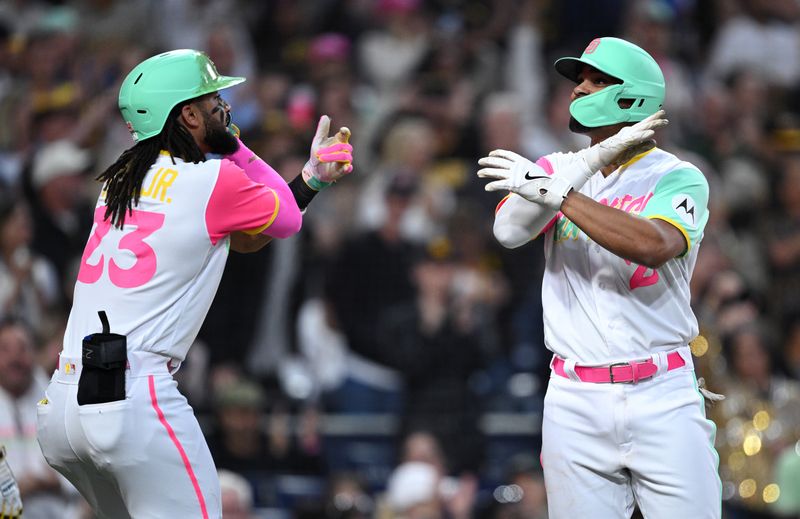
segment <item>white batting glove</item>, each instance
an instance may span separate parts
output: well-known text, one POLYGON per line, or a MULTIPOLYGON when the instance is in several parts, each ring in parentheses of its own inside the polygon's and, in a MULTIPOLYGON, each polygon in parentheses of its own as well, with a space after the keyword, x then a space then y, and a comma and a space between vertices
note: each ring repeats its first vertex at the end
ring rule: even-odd
POLYGON ((592 173, 586 169, 585 164, 582 160, 573 160, 575 167, 565 167, 550 176, 540 166, 516 153, 506 150, 494 150, 486 157, 480 159, 478 164, 485 167, 477 172, 478 177, 495 180, 485 186, 485 191, 507 190, 518 194, 528 200, 550 208, 557 211, 569 191, 576 185, 582 186, 592 173))
POLYGON ((488 156, 479 160, 479 165, 484 166, 477 174, 480 178, 495 179, 484 187, 488 191, 507 190, 518 194, 527 200, 557 211, 570 191, 580 189, 592 175, 604 167, 614 162, 622 153, 652 138, 655 129, 665 126, 668 122, 664 117, 664 110, 659 112, 632 126, 622 128, 618 133, 587 149, 574 153, 557 153, 549 156, 555 172, 550 176, 539 166, 527 159, 513 152, 505 150, 493 150, 488 156))
POLYGON ((582 155, 589 169, 595 172, 610 164, 614 163, 618 156, 630 148, 646 142, 653 137, 655 130, 667 125, 668 121, 665 117, 665 110, 659 110, 658 112, 631 126, 624 127, 614 135, 587 149, 579 151, 577 155, 582 155))
POLYGON ((11 470, 7 462, 5 448, 6 447, 0 446, 0 518, 5 519, 18 519, 22 517, 22 503, 18 486, 11 470))
POLYGON ((324 114, 320 119, 312 143, 310 157, 303 168, 303 174, 307 184, 315 190, 320 190, 353 171, 352 145, 348 142, 351 134, 349 128, 341 127, 335 136, 329 138, 330 118, 324 114))

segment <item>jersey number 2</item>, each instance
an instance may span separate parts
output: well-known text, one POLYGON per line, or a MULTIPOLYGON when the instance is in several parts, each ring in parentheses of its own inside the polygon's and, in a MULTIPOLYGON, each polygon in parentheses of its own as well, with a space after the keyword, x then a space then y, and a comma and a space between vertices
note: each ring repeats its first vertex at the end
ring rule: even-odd
MULTIPOLYGON (((136 288, 146 283, 155 275, 157 263, 155 251, 143 240, 163 226, 165 214, 137 210, 133 210, 132 214, 127 215, 125 225, 136 225, 135 229, 122 237, 119 242, 119 249, 132 251, 136 259, 133 265, 126 269, 119 267, 113 258, 108 259, 108 273, 110 281, 116 286, 122 288, 136 288)), ((97 264, 90 264, 88 260, 98 247, 111 228, 111 220, 104 220, 105 206, 97 207, 94 214, 95 226, 83 254, 78 275, 78 281, 87 284, 93 284, 99 280, 103 272, 106 258, 101 254, 97 264)))
MULTIPOLYGON (((653 269, 651 274, 647 275, 648 268, 638 264, 636 269, 632 275, 629 282, 629 286, 631 290, 656 284, 660 278, 657 270, 653 269)), ((630 265, 632 263, 628 260, 625 262, 630 265)))

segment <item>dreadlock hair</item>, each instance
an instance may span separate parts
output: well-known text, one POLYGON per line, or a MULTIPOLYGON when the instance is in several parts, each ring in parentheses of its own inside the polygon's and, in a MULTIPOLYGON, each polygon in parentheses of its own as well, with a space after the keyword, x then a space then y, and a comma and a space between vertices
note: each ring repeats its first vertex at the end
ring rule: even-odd
POLYGON ((127 213, 132 215, 133 207, 138 204, 144 178, 162 150, 169 152, 173 163, 176 156, 188 162, 197 163, 207 159, 187 129, 177 121, 183 107, 197 99, 190 99, 179 104, 170 111, 162 131, 157 135, 139 142, 121 154, 117 161, 95 179, 103 182, 106 193, 106 208, 104 220, 110 219, 116 228, 122 228, 127 213))

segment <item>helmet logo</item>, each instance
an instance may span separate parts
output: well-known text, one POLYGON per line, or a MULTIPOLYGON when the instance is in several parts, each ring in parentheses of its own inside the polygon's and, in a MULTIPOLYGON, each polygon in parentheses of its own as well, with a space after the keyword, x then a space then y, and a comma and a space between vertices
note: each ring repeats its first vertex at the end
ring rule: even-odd
POLYGON ((590 54, 594 52, 600 44, 601 43, 601 39, 600 38, 596 38, 590 42, 584 51, 584 54, 590 54))

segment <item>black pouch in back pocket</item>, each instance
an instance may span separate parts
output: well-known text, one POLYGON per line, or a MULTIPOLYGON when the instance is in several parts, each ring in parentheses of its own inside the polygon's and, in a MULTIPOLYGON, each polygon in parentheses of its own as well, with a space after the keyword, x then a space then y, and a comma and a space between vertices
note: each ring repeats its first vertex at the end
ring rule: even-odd
POLYGON ((82 369, 79 382, 77 398, 79 405, 102 403, 125 400, 125 375, 127 363, 127 349, 126 336, 111 333, 105 311, 98 312, 103 326, 103 332, 89 335, 84 338, 82 350, 82 369))

